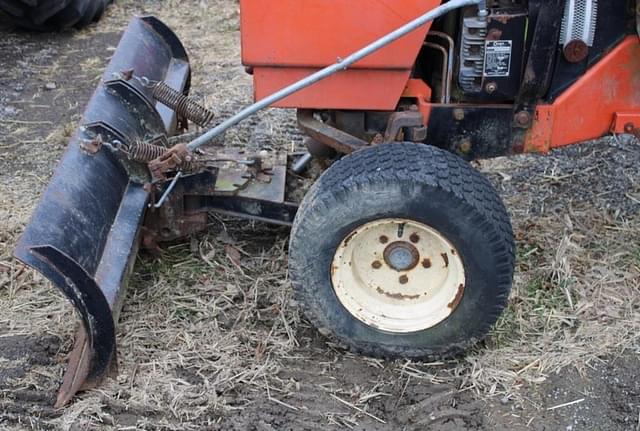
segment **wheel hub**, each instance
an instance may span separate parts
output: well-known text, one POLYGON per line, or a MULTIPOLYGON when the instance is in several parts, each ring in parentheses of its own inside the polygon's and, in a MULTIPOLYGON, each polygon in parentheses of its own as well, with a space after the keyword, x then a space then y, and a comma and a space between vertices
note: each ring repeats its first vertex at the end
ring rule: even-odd
POLYGON ((404 333, 427 329, 443 321, 455 310, 463 296, 465 284, 465 271, 460 255, 448 240, 436 230, 422 223, 404 219, 382 219, 360 226, 345 238, 336 251, 332 265, 332 283, 337 296, 344 307, 360 321, 384 331, 404 333))
POLYGON ((397 241, 386 247, 384 251, 384 260, 387 265, 398 272, 412 270, 418 263, 420 258, 420 254, 416 248, 412 244, 402 241, 397 241))

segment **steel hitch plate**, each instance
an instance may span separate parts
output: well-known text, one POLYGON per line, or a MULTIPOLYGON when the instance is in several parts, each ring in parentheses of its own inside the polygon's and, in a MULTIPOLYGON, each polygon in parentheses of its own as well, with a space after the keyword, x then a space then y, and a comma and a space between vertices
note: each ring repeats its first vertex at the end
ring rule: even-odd
POLYGON ((135 260, 141 229, 149 199, 149 191, 142 186, 149 179, 145 167, 136 167, 111 149, 120 146, 126 148, 138 142, 176 133, 177 115, 165 106, 155 102, 150 89, 137 80, 126 78, 127 73, 146 77, 152 81, 163 81, 179 92, 187 92, 190 72, 187 54, 179 40, 169 28, 154 17, 140 17, 132 20, 124 33, 99 85, 85 110, 81 125, 75 133, 15 250, 15 256, 24 263, 38 270, 66 295, 78 313, 81 321, 56 405, 61 406, 69 402, 77 391, 97 386, 106 376, 116 372, 116 324, 125 292, 128 275, 135 260))

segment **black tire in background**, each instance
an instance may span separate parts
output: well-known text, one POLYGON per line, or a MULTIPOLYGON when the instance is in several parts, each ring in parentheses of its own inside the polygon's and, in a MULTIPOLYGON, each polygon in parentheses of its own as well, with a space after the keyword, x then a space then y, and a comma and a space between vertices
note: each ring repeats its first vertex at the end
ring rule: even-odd
POLYGON ((35 31, 55 31, 73 27, 82 28, 99 19, 108 5, 113 0, 0 0, 0 10, 4 11, 16 26, 35 31))
MULTIPOLYGON (((515 244, 509 217, 500 197, 489 181, 462 159, 440 149, 420 144, 393 143, 377 146, 359 151, 343 158, 328 169, 313 186, 302 202, 291 232, 289 259, 290 274, 297 300, 306 316, 323 334, 332 336, 354 351, 377 357, 400 357, 421 358, 449 356, 459 353, 483 338, 491 328, 505 307, 511 286, 515 262, 515 244), (459 258, 461 273, 466 277, 463 295, 455 296, 453 311, 446 317, 421 330, 412 329, 402 332, 381 330, 381 325, 371 324, 356 315, 361 308, 354 308, 350 311, 334 286, 337 252, 344 247, 356 248, 354 235, 377 223, 386 223, 386 220, 407 220, 431 229, 447 241, 455 259, 459 258)), ((371 264, 367 253, 364 272, 380 270, 381 259, 371 264)), ((342 265, 346 272, 360 263, 354 260, 342 265)), ((397 284, 394 294, 400 296, 402 284, 397 284)), ((368 286, 387 287, 377 280, 368 286)), ((422 277, 415 277, 420 287, 425 284, 422 277)), ((349 293, 350 286, 347 282, 341 291, 349 293)), ((399 270, 387 262, 386 270, 399 270)), ((425 262, 425 268, 431 268, 431 262, 425 262)), ((405 303, 399 301, 401 313, 405 303)), ((438 251, 437 264, 442 265, 438 251)), ((420 302, 416 309, 424 310, 420 302)))

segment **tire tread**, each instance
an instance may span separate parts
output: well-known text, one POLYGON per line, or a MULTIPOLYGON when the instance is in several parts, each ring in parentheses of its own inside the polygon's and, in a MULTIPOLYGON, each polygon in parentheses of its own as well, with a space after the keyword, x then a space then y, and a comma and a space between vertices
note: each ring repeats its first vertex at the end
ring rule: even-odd
POLYGON ((476 225, 490 234, 489 246, 502 264, 496 268, 500 275, 499 281, 501 294, 495 302, 494 308, 487 311, 486 325, 476 331, 477 335, 464 345, 451 345, 447 351, 432 352, 427 349, 399 348, 395 346, 380 346, 376 344, 354 343, 326 327, 313 305, 314 299, 307 296, 302 289, 295 289, 295 296, 304 313, 314 326, 323 334, 329 333, 341 343, 356 352, 376 357, 439 357, 456 355, 476 342, 489 331, 506 306, 512 281, 515 262, 515 243, 510 219, 506 209, 496 190, 487 179, 462 159, 443 150, 427 145, 408 143, 394 143, 369 148, 352 154, 341 159, 314 184, 306 196, 295 220, 291 235, 290 262, 290 273, 293 284, 301 283, 305 269, 291 251, 298 239, 302 240, 312 234, 301 221, 327 214, 332 205, 342 202, 356 189, 375 182, 417 182, 438 188, 458 198, 460 202, 476 210, 476 225))
POLYGON ((0 10, 4 11, 16 26, 30 30, 42 32, 51 31, 57 31, 72 27, 82 28, 99 19, 108 5, 113 0, 0 0, 0 10))

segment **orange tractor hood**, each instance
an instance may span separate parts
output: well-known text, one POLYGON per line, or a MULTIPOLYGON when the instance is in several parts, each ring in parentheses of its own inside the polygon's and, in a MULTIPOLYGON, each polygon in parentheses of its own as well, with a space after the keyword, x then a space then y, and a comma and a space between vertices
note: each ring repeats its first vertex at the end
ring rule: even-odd
MULTIPOLYGON (((253 69, 255 99, 259 100, 320 69, 336 62, 339 57, 345 57, 440 4, 439 0, 307 0, 241 0, 242 59, 244 65, 253 69)), ((377 110, 394 110, 402 94, 430 26, 426 25, 358 63, 351 69, 333 76, 281 101, 274 106, 293 108, 377 110)))

